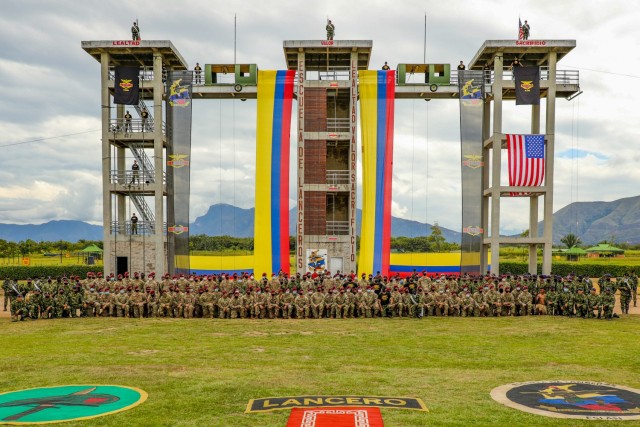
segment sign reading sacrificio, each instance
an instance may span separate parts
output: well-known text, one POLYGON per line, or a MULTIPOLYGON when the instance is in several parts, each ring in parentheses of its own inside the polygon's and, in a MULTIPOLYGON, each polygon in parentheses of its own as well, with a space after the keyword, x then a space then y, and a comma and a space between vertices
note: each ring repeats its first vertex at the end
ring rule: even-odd
POLYGON ((253 399, 249 401, 245 413, 265 412, 289 409, 296 407, 301 408, 320 407, 350 406, 392 408, 424 411, 428 412, 428 409, 422 400, 417 398, 395 397, 361 396, 293 396, 291 397, 276 397, 260 399, 253 399))

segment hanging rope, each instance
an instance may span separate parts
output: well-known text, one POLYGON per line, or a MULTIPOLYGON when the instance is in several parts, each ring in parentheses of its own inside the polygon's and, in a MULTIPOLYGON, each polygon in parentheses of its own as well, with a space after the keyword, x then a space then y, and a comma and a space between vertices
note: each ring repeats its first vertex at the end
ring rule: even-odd
MULTIPOLYGON (((219 208, 222 209, 222 151, 223 151, 222 147, 223 143, 222 138, 222 101, 223 100, 219 99, 219 121, 218 125, 219 131, 219 187, 219 208)), ((222 236, 223 225, 221 220, 219 222, 220 226, 219 235, 222 236)))
MULTIPOLYGON (((236 234, 236 148, 235 131, 236 123, 235 106, 236 102, 232 102, 232 147, 233 151, 232 156, 232 177, 233 181, 232 186, 233 213, 232 222, 232 234, 235 238, 236 234)), ((237 257, 234 253, 233 264, 235 271, 237 268, 236 261, 237 257)))
MULTIPOLYGON (((578 152, 579 148, 579 142, 580 108, 580 101, 578 97, 577 103, 577 107, 576 130, 576 153, 578 152)), ((580 174, 579 167, 579 156, 576 154, 576 202, 580 201, 579 200, 579 178, 580 174)), ((578 227, 579 224, 578 219, 578 210, 576 207, 575 212, 576 236, 579 232, 578 227)))
MULTIPOLYGON (((428 221, 428 217, 429 185, 430 163, 429 140, 430 116, 429 117, 430 102, 427 102, 426 121, 427 128, 426 131, 426 166, 425 170, 426 174, 425 185, 425 230, 427 237, 429 230, 428 221)), ((429 255, 428 251, 426 254, 426 265, 429 265, 428 261, 429 255)))
MULTIPOLYGON (((412 102, 412 145, 411 168, 411 201, 410 216, 411 220, 414 220, 414 187, 415 183, 414 174, 415 152, 415 98, 412 102)), ((411 265, 415 265, 414 261, 413 250, 410 257, 411 265)))

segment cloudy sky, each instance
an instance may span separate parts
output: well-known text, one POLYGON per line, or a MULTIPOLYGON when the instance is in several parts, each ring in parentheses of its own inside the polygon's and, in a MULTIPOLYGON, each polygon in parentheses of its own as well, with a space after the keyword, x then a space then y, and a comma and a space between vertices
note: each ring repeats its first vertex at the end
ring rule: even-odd
MULTIPOLYGON (((100 121, 99 64, 79 47, 82 40, 130 39, 130 23, 138 17, 144 39, 171 40, 192 68, 195 63, 233 63, 234 18, 237 14, 237 58, 239 63, 256 63, 262 69, 284 69, 283 40, 322 39, 327 15, 336 24, 336 39, 373 39, 372 66, 422 61, 424 17, 427 13, 427 61, 457 64, 460 59, 467 63, 486 39, 515 39, 519 15, 531 23, 531 39, 576 39, 578 47, 559 63, 558 69, 579 70, 582 95, 573 101, 557 100, 555 211, 574 201, 607 201, 639 195, 640 153, 635 147, 640 130, 640 115, 633 94, 640 83, 639 28, 640 13, 626 1, 484 0, 414 1, 410 0, 292 1, 145 0, 123 1, 3 0, 0 18, 0 79, 2 86, 0 110, 0 223, 39 223, 61 219, 75 219, 101 224, 100 121)), ((457 102, 403 100, 396 103, 393 214, 404 218, 432 222, 454 229, 460 229, 459 115, 457 102)), ((211 204, 223 202, 251 208, 254 202, 255 144, 255 101, 240 103, 207 100, 194 103, 191 220, 205 213, 211 204)), ((501 232, 519 232, 527 228, 526 200, 503 200, 501 232)), ((504 133, 526 133, 530 106, 505 108, 504 133)))

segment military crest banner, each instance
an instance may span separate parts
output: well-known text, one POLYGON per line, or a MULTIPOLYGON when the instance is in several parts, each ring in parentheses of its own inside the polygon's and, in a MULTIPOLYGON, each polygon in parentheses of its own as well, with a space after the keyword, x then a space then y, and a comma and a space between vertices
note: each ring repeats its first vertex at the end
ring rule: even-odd
POLYGON ((126 67, 123 66, 119 67, 115 67, 114 98, 114 104, 135 105, 139 104, 139 75, 140 67, 126 67))
POLYGON ((515 83, 516 105, 540 105, 540 71, 538 67, 514 67, 513 74, 514 72, 515 83))

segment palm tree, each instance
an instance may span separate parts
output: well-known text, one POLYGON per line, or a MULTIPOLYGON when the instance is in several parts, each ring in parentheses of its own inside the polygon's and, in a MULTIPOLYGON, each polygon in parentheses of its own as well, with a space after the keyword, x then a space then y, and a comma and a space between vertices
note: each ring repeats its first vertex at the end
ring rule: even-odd
POLYGON ((579 237, 572 233, 569 233, 560 239, 561 242, 566 245, 569 249, 582 243, 582 242, 579 237))

